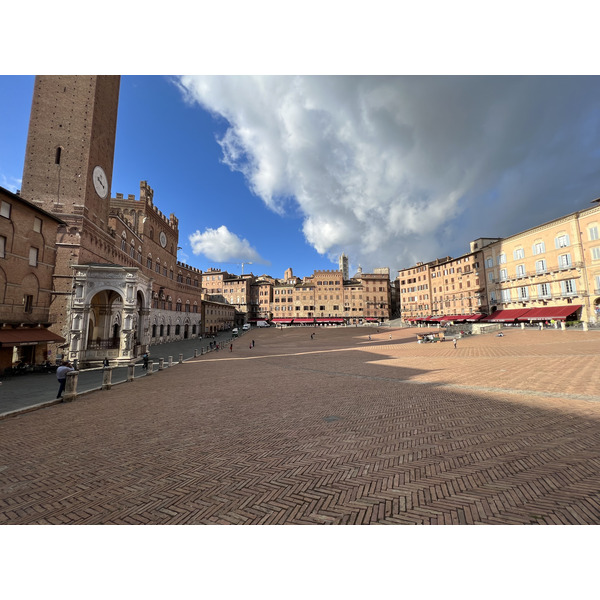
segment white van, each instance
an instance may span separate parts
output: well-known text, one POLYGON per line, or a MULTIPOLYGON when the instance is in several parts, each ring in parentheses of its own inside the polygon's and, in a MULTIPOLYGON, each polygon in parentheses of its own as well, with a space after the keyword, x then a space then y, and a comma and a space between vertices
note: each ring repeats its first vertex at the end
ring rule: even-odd
POLYGON ((249 324, 244 324, 242 328, 242 329, 246 331, 246 330, 250 330, 251 329, 251 325, 249 324))
POLYGON ((237 336, 238 334, 238 328, 233 328, 231 332, 233 334, 231 335, 237 336))

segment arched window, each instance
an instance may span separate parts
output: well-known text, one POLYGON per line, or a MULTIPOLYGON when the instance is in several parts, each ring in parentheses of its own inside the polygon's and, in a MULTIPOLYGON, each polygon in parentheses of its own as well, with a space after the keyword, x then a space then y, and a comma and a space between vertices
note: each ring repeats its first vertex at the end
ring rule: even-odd
POLYGON ((152 329, 152 337, 155 338, 156 336, 157 331, 157 327, 156 324, 153 324, 152 329))

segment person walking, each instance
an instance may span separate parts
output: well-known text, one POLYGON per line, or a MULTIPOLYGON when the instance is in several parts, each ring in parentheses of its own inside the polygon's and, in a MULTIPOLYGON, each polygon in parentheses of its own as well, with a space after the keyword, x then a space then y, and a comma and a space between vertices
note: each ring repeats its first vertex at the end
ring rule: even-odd
POLYGON ((108 357, 104 357, 106 358, 103 361, 103 370, 107 368, 109 365, 109 361, 108 357))
POLYGON ((455 339, 457 338, 453 339, 453 344, 455 350, 457 347, 457 339, 455 339))
POLYGON ((66 382, 67 373, 74 370, 69 361, 65 361, 62 365, 58 367, 57 372, 57 379, 59 383, 59 388, 58 393, 56 398, 61 399, 65 388, 66 382))
POLYGON ((255 344, 255 342, 256 341, 252 340, 252 348, 254 348, 255 344))
POLYGON ((146 351, 143 355, 143 369, 146 370, 148 369, 149 357, 147 352, 146 351))
POLYGON ((234 351, 233 350, 233 344, 230 344, 230 352, 234 351))

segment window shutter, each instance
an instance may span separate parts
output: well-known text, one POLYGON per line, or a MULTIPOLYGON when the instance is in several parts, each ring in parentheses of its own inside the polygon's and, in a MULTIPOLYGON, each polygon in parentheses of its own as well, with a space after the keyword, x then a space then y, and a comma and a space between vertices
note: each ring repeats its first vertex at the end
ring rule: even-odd
POLYGON ((537 255, 536 245, 535 243, 532 247, 532 253, 533 255, 537 255))
POLYGON ((570 239, 568 234, 565 235, 567 246, 570 246, 570 239))

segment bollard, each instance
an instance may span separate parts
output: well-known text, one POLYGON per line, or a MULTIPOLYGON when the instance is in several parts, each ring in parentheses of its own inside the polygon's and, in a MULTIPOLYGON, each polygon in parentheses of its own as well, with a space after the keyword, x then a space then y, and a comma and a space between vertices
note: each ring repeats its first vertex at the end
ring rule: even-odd
POLYGON ((566 330, 566 325, 565 321, 561 321, 561 328, 562 330, 566 330))
POLYGON ((112 386, 112 373, 113 367, 108 366, 110 367, 105 367, 103 374, 102 390, 110 390, 112 386))
POLYGON ((172 356, 169 356, 168 359, 168 366, 171 367, 172 365, 172 356))
POLYGON ((63 402, 69 402, 75 400, 77 396, 78 371, 71 371, 67 373, 65 391, 63 395, 63 402))
POLYGON ((198 355, 198 350, 196 349, 194 349, 194 357, 195 359, 198 355))
POLYGON ((180 353, 179 356, 179 363, 180 365, 183 361, 183 354, 180 353))
POLYGON ((164 369, 164 358, 160 358, 159 360, 159 364, 158 369, 159 371, 164 369))
POLYGON ((201 350, 201 355, 205 354, 204 353, 204 348, 199 349, 201 350))
POLYGON ((128 366, 127 381, 129 382, 134 380, 135 374, 135 368, 136 364, 134 363, 129 363, 128 366))
POLYGON ((583 331, 588 331, 588 323, 584 321, 583 323, 582 321, 583 331))
POLYGON ((521 323, 521 329, 523 329, 524 331, 525 327, 525 323, 521 323))
POLYGON ((147 375, 152 375, 153 373, 153 361, 151 360, 148 361, 147 375))

